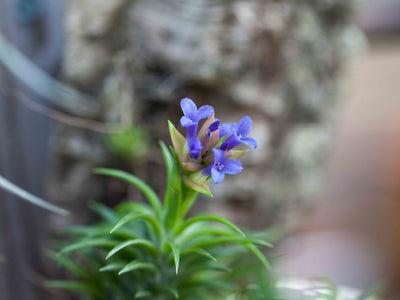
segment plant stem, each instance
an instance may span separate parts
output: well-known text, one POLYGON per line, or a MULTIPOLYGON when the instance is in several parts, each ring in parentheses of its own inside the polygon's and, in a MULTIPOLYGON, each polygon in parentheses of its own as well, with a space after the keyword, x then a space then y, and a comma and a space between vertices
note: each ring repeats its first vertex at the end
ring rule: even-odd
POLYGON ((198 196, 198 192, 196 192, 190 189, 186 189, 187 192, 186 197, 183 198, 183 201, 181 207, 180 216, 182 220, 183 220, 190 209, 193 205, 198 196))

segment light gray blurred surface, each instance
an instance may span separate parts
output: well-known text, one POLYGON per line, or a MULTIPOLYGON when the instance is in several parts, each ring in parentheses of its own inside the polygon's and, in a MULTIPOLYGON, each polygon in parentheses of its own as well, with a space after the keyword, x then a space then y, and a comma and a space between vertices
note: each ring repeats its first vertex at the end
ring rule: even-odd
POLYGON ((359 15, 359 20, 361 25, 365 30, 373 32, 376 31, 400 31, 400 1, 396 0, 362 0, 359 15))
MULTIPOLYGON (((49 139, 52 123, 48 118, 31 111, 15 98, 11 91, 25 91, 33 101, 40 103, 44 102, 8 72, 0 61, 0 80, 2 91, 0 95, 0 172, 3 176, 30 192, 38 196, 42 194, 43 184, 46 174, 49 139)), ((40 281, 39 273, 41 269, 39 250, 45 233, 46 213, 39 209, 7 193, 0 191, 0 252, 5 258, 5 262, 0 263, 0 300, 29 300, 44 299, 38 288, 40 281)), ((62 22, 63 0, 41 0, 41 15, 31 23, 29 19, 20 19, 16 13, 17 0, 1 0, 0 5, 0 32, 4 36, 44 70, 53 75, 58 75, 60 68, 60 60, 62 52, 62 22)))

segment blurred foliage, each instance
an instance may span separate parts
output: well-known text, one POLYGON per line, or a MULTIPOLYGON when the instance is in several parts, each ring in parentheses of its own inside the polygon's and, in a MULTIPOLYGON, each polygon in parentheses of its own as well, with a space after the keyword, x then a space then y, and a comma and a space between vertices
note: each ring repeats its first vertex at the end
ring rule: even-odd
POLYGON ((132 162, 137 161, 144 157, 150 148, 149 144, 149 140, 147 132, 144 128, 136 125, 131 126, 119 131, 111 132, 108 136, 108 144, 110 149, 115 155, 124 159, 124 160, 132 162))
MULTIPOLYGON (((138 187, 146 197, 150 205, 132 202, 124 203, 112 209, 97 204, 92 207, 104 219, 99 223, 87 226, 77 226, 67 229, 67 233, 73 238, 70 242, 66 242, 59 254, 50 253, 51 257, 67 270, 71 277, 67 280, 54 280, 47 282, 48 286, 78 292, 84 299, 103 300, 149 299, 155 300, 180 299, 224 299, 231 295, 240 295, 245 297, 254 293, 253 283, 262 278, 268 279, 269 263, 257 247, 262 246, 270 247, 271 244, 260 238, 260 234, 244 233, 229 221, 217 216, 203 215, 187 218, 187 213, 197 197, 197 193, 182 183, 179 167, 176 159, 163 143, 162 148, 167 168, 167 188, 163 205, 151 187, 137 177, 121 171, 106 169, 97 169, 96 173, 117 177, 138 187)), ((264 286, 272 286, 265 282, 264 286)))
POLYGON ((3 189, 8 192, 15 195, 16 196, 37 206, 52 212, 63 216, 67 216, 69 213, 67 210, 45 201, 37 196, 33 195, 17 186, 2 176, 0 174, 0 189, 3 189))
POLYGON ((250 233, 245 239, 233 231, 202 223, 194 226, 176 236, 174 242, 166 242, 162 247, 153 226, 143 219, 133 220, 111 234, 110 229, 127 215, 147 211, 149 207, 135 203, 128 202, 118 206, 115 211, 99 205, 93 206, 96 211, 103 216, 104 220, 96 225, 71 227, 65 231, 74 239, 59 254, 50 253, 51 257, 62 267, 68 271, 69 280, 53 280, 46 283, 50 287, 69 290, 81 295, 82 299, 105 300, 146 299, 228 299, 265 299, 266 292, 271 295, 274 286, 267 270, 257 259, 246 254, 246 245, 250 242, 264 244, 264 242, 253 239, 250 233))

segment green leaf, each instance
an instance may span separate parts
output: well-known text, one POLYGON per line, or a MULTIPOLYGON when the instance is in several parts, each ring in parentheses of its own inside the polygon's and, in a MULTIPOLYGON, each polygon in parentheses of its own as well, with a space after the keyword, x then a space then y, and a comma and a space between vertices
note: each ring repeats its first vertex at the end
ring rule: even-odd
POLYGON ((201 248, 195 248, 187 251, 184 252, 186 253, 182 253, 182 255, 186 254, 195 253, 205 257, 209 258, 214 261, 217 262, 217 260, 212 254, 205 250, 201 248))
POLYGON ((98 174, 110 176, 118 178, 128 182, 140 189, 149 201, 153 208, 156 216, 159 220, 161 217, 161 202, 160 200, 152 188, 143 181, 135 176, 126 172, 118 170, 110 169, 99 168, 94 171, 97 175, 98 174))
POLYGON ((100 272, 106 272, 120 270, 124 267, 125 264, 122 262, 115 262, 106 265, 99 269, 100 272))
POLYGON ((152 294, 148 291, 142 290, 138 290, 135 294, 134 298, 137 299, 144 298, 152 296, 152 294))
POLYGON ((186 140, 184 136, 176 129, 172 123, 173 122, 168 121, 169 132, 174 149, 180 161, 183 161, 184 151, 185 146, 186 144, 186 140))
POLYGON ((172 180, 174 176, 174 162, 172 156, 167 147, 162 141, 160 141, 160 145, 164 159, 166 165, 167 173, 167 183, 168 185, 172 183, 172 180))
POLYGON ((187 234, 181 234, 183 235, 178 238, 180 244, 189 243, 193 240, 194 240, 200 237, 206 237, 207 239, 214 238, 214 236, 218 236, 237 237, 236 233, 228 229, 209 227, 202 226, 201 228, 196 228, 195 230, 191 231, 187 234))
POLYGON ((273 246, 272 244, 263 240, 257 239, 250 239, 248 240, 252 242, 251 243, 256 245, 272 248, 273 246))
MULTIPOLYGON (((194 248, 209 246, 218 245, 216 244, 234 243, 238 243, 244 245, 251 243, 252 243, 252 240, 240 237, 231 237, 215 238, 211 239, 210 237, 207 238, 207 237, 202 240, 198 240, 191 246, 194 248)), ((191 248, 183 250, 185 251, 182 252, 185 253, 191 249, 191 248)))
POLYGON ((162 228, 160 224, 152 215, 148 214, 141 214, 134 213, 125 216, 111 229, 110 233, 112 233, 127 223, 133 220, 138 219, 144 219, 148 221, 153 227, 156 233, 158 234, 159 238, 161 238, 162 234, 162 228))
POLYGON ((385 288, 384 284, 381 282, 377 282, 369 287, 365 290, 358 296, 356 300, 378 300, 383 299, 383 295, 386 289, 385 288))
POLYGON ((167 171, 167 180, 166 191, 164 201, 164 216, 163 214, 164 223, 167 228, 172 227, 175 223, 179 214, 181 201, 181 184, 180 175, 176 173, 178 173, 178 169, 176 159, 176 157, 173 157, 168 149, 164 143, 160 141, 160 144, 165 162, 167 171))
POLYGON ((57 214, 64 216, 70 215, 68 214, 70 213, 66 210, 57 206, 47 202, 31 194, 19 187, 9 181, 2 176, 0 174, 0 187, 9 192, 33 204, 50 211, 57 214))
POLYGON ((49 250, 46 254, 53 260, 76 276, 80 276, 84 278, 88 278, 88 276, 90 276, 88 272, 82 265, 78 264, 69 258, 65 256, 60 257, 57 253, 50 251, 49 250))
POLYGON ((108 234, 109 234, 109 228, 104 226, 70 226, 70 227, 63 229, 63 232, 67 234, 77 235, 89 237, 98 236, 104 236, 108 234))
POLYGON ((72 291, 81 292, 85 292, 97 298, 102 299, 103 297, 100 290, 97 289, 96 286, 93 286, 88 283, 79 281, 65 280, 53 280, 49 281, 45 281, 45 285, 50 288, 62 289, 72 291))
POLYGON ((226 158, 238 159, 240 158, 248 152, 250 150, 229 150, 226 154, 226 158))
POLYGON ((270 264, 265 257, 260 251, 257 247, 252 244, 248 243, 249 244, 245 244, 245 247, 249 249, 260 261, 267 270, 269 270, 271 269, 271 265, 270 264))
POLYGON ((129 240, 121 243, 114 247, 107 255, 105 259, 107 260, 108 259, 112 256, 125 248, 129 246, 135 246, 133 245, 143 246, 147 249, 148 249, 150 253, 154 256, 158 255, 157 254, 157 249, 150 241, 143 239, 136 239, 134 240, 129 240))
POLYGON ((90 203, 90 208, 93 210, 105 220, 113 223, 118 221, 119 217, 113 210, 109 208, 104 205, 97 203, 94 202, 90 203))
POLYGON ((237 232, 242 236, 245 237, 245 235, 240 229, 230 222, 221 217, 209 215, 205 215, 203 216, 199 216, 193 217, 187 220, 183 223, 177 228, 176 233, 177 234, 181 233, 184 230, 191 225, 198 222, 212 221, 221 223, 227 226, 233 230, 237 232))
POLYGON ((201 174, 201 171, 193 173, 192 173, 193 174, 189 177, 185 176, 183 180, 186 185, 190 188, 195 191, 203 194, 210 197, 213 197, 208 184, 207 181, 207 176, 202 176, 200 177, 196 175, 201 174))
POLYGON ((186 215, 193 205, 196 200, 198 196, 198 192, 197 192, 192 189, 186 187, 182 190, 184 190, 184 194, 183 201, 181 209, 181 218, 184 219, 186 215))
POLYGON ((152 208, 147 205, 143 203, 131 202, 125 202, 120 204, 114 209, 121 215, 125 215, 129 213, 135 212, 140 213, 144 213, 151 214, 152 212, 152 208))
POLYGON ((146 262, 142 262, 135 260, 125 265, 125 267, 118 273, 119 275, 132 271, 142 269, 146 269, 151 271, 156 272, 156 267, 151 263, 146 262))
POLYGON ((176 274, 178 274, 180 259, 180 249, 179 245, 175 245, 169 242, 168 243, 168 244, 171 249, 173 253, 175 268, 176 274))
POLYGON ((161 285, 163 286, 158 286, 159 289, 169 292, 175 299, 179 299, 179 293, 177 289, 176 288, 168 287, 170 286, 161 285))
POLYGON ((104 239, 94 239, 90 240, 86 240, 75 243, 68 246, 64 248, 60 251, 59 255, 63 255, 68 253, 87 248, 98 247, 114 247, 114 246, 119 243, 116 241, 104 239))
POLYGON ((204 165, 198 163, 192 162, 184 162, 182 163, 182 167, 185 171, 194 172, 199 171, 203 169, 204 169, 204 165))

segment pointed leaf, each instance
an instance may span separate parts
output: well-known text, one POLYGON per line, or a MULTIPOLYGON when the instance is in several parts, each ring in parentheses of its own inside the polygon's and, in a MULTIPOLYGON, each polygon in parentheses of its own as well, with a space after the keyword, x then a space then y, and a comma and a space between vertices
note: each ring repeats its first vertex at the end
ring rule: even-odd
POLYGON ((231 151, 226 152, 226 158, 238 159, 240 158, 248 152, 250 150, 229 150, 231 151))
POLYGON ((134 298, 137 299, 150 297, 152 295, 149 291, 143 290, 138 290, 135 294, 134 298))
POLYGON ((180 249, 179 245, 175 245, 169 242, 168 243, 173 253, 175 268, 176 274, 178 274, 180 258, 180 249))
POLYGON ((164 200, 164 210, 163 221, 167 228, 171 226, 176 219, 176 215, 179 210, 180 201, 181 193, 181 182, 180 175, 178 169, 177 163, 177 159, 172 148, 170 152, 164 143, 160 143, 166 165, 167 171, 167 179, 166 190, 164 200))
POLYGON ((172 156, 167 147, 164 143, 160 141, 160 145, 164 159, 166 166, 167 171, 167 175, 168 183, 171 183, 172 180, 174 175, 174 162, 172 156))
POLYGON ((100 272, 106 272, 120 270, 124 267, 125 264, 122 262, 115 262, 106 265, 99 269, 100 272))
POLYGON ((199 222, 210 221, 218 222, 223 224, 227 226, 237 232, 242 236, 245 237, 245 235, 240 229, 230 222, 229 221, 217 216, 207 215, 203 215, 205 216, 201 216, 193 217, 187 220, 182 224, 178 227, 177 232, 178 234, 192 224, 199 222))
POLYGON ((80 277, 87 278, 89 272, 81 265, 70 259, 69 257, 65 256, 60 257, 57 253, 50 251, 49 250, 46 254, 59 265, 63 267, 70 272, 75 275, 80 277))
MULTIPOLYGON (((220 244, 231 243, 238 243, 243 245, 247 247, 248 243, 249 244, 253 245, 254 241, 250 239, 239 237, 225 237, 221 238, 216 238, 212 239, 208 238, 204 238, 193 243, 191 246, 196 249, 196 248, 203 247, 212 246, 220 244)), ((189 249, 184 251, 181 253, 186 253, 192 249, 189 249)))
POLYGON ((151 207, 146 204, 142 203, 132 202, 125 202, 120 204, 116 207, 116 210, 119 215, 125 215, 133 212, 140 213, 150 214, 153 212, 152 211, 151 207))
POLYGON ((188 251, 185 251, 185 253, 182 252, 182 255, 185 254, 195 253, 205 257, 209 258, 214 261, 217 262, 217 260, 212 254, 205 250, 201 248, 195 248, 188 251))
POLYGON ((199 171, 201 170, 205 167, 202 165, 197 163, 191 162, 183 162, 182 164, 182 168, 186 171, 192 171, 190 172, 199 171))
POLYGON ((106 260, 118 252, 129 246, 135 246, 133 245, 144 246, 154 257, 157 253, 157 250, 155 246, 149 241, 144 239, 135 239, 133 240, 129 240, 121 243, 114 247, 106 256, 106 260))
POLYGON ((140 189, 149 201, 155 211, 155 215, 159 218, 161 217, 161 202, 154 190, 143 181, 135 176, 123 171, 111 169, 97 168, 94 172, 98 174, 115 177, 121 179, 130 183, 140 189))
POLYGON ((70 227, 63 229, 62 232, 66 234, 70 234, 75 235, 89 237, 100 236, 104 236, 108 234, 109 232, 109 228, 105 226, 90 227, 86 226, 70 226, 70 227))
POLYGON ((0 176, 0 188, 2 188, 11 193, 33 204, 45 209, 63 216, 67 216, 69 213, 68 211, 57 206, 53 204, 47 202, 31 194, 19 187, 9 181, 2 176, 0 176))
POLYGON ((119 243, 116 241, 104 239, 94 239, 90 240, 86 240, 75 243, 68 246, 64 248, 60 251, 59 255, 63 255, 68 253, 87 248, 98 247, 114 247, 114 246, 119 243))
POLYGON ((237 237, 236 233, 231 231, 231 230, 223 228, 217 228, 209 226, 201 226, 201 227, 194 230, 191 230, 189 233, 185 232, 179 239, 181 244, 185 243, 186 241, 190 242, 190 241, 202 236, 209 238, 214 235, 218 236, 237 237))
POLYGON ((184 136, 176 129, 172 123, 173 122, 168 121, 168 124, 171 140, 176 153, 179 158, 180 161, 183 161, 184 151, 185 146, 186 144, 186 140, 184 136))
POLYGON ((271 248, 274 246, 272 244, 263 240, 257 239, 249 239, 251 242, 252 243, 256 245, 263 246, 271 248))
POLYGON ((53 288, 67 290, 72 291, 89 293, 93 298, 97 298, 101 299, 103 296, 99 290, 94 286, 88 283, 84 282, 68 280, 52 280, 50 281, 45 281, 45 285, 50 288, 53 288))
POLYGON ((179 299, 179 293, 177 289, 169 287, 170 286, 158 286, 159 289, 164 290, 170 293, 175 299, 179 299))
POLYGON ((94 202, 93 202, 89 205, 92 210, 93 210, 105 220, 106 220, 110 222, 114 222, 118 221, 119 217, 115 212, 115 211, 109 208, 104 205, 94 202))
POLYGON ((245 244, 245 247, 249 249, 260 261, 267 270, 269 270, 271 269, 271 265, 270 264, 265 257, 260 251, 257 247, 252 244, 248 243, 250 244, 245 244))
POLYGON ((200 129, 198 133, 198 136, 201 136, 207 133, 207 131, 211 124, 215 122, 215 114, 212 115, 208 118, 207 119, 204 123, 200 129))
MULTIPOLYGON (((212 193, 211 192, 208 184, 206 180, 207 180, 207 176, 203 176, 203 178, 198 177, 200 176, 193 177, 195 176, 191 176, 196 173, 193 173, 190 177, 184 177, 184 182, 188 187, 197 192, 201 193, 210 197, 212 197, 212 193), (195 182, 192 178, 195 178, 196 180, 195 182)), ((198 173, 200 172, 195 172, 198 173)))
POLYGON ((161 237, 162 233, 162 229, 160 224, 152 215, 148 214, 140 214, 135 213, 124 216, 111 230, 110 233, 112 233, 127 223, 133 220, 142 218, 143 219, 147 220, 153 227, 156 233, 161 237))
POLYGON ((125 267, 118 273, 119 275, 132 271, 142 269, 146 269, 151 271, 156 272, 156 268, 153 264, 145 262, 142 262, 135 260, 125 265, 125 267))
POLYGON ((211 151, 213 147, 214 148, 216 146, 220 139, 219 135, 219 131, 217 131, 211 134, 211 138, 210 138, 208 147, 207 151, 211 151))

